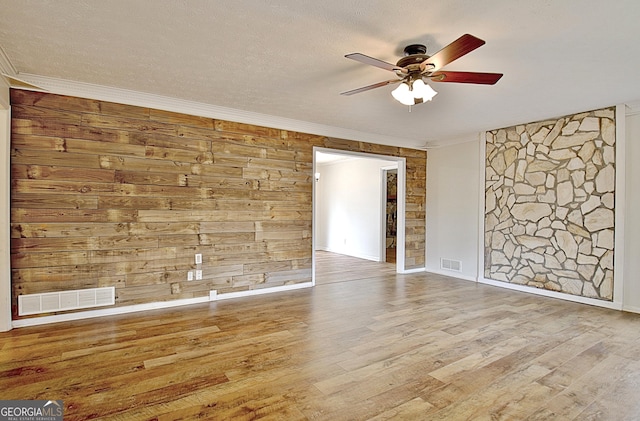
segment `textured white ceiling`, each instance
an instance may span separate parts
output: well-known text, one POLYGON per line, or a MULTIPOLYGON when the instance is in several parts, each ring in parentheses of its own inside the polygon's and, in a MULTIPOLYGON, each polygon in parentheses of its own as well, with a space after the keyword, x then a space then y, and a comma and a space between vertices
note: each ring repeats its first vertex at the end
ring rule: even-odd
POLYGON ((476 138, 479 131, 544 119, 640 99, 638 72, 640 68, 640 2, 619 0, 441 0, 437 1, 291 0, 271 1, 183 0, 0 0, 0 45, 16 72, 26 76, 35 75, 126 89, 288 119, 389 138, 386 143, 419 147, 476 138), (390 86, 347 97, 338 93, 395 77, 392 73, 344 58, 345 53, 360 52, 395 64, 407 43, 425 43, 431 55, 466 32, 485 40, 487 44, 446 67, 450 70, 500 72, 506 75, 494 86, 432 83, 438 94, 432 102, 408 109, 392 99, 390 86))

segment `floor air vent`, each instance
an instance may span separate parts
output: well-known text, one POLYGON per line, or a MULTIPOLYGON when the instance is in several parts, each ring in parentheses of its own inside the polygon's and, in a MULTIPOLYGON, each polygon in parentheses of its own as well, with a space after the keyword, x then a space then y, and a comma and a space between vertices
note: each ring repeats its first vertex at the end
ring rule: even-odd
POLYGON ((102 288, 96 288, 56 292, 37 294, 18 295, 18 315, 26 315, 80 309, 102 306, 115 305, 115 287, 104 287, 102 288))
POLYGON ((441 261, 441 269, 449 270, 458 272, 462 272, 462 262, 457 260, 447 259, 442 258, 441 261))

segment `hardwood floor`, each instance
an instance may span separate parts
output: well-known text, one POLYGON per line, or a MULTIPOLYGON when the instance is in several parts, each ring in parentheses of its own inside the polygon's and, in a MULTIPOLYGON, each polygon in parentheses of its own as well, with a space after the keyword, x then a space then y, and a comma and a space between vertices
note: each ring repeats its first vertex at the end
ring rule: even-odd
POLYGON ((316 263, 316 286, 330 283, 343 282, 366 279, 373 277, 382 277, 388 275, 395 275, 396 269, 395 262, 382 263, 363 259, 353 258, 343 255, 321 251, 315 251, 316 263))
POLYGON ((164 310, 18 329, 0 334, 0 399, 64 399, 65 419, 168 420, 216 419, 223 420, 387 420, 635 420, 640 418, 640 316, 531 295, 431 274, 395 275, 392 265, 324 255, 317 273, 326 280, 313 288, 164 310))

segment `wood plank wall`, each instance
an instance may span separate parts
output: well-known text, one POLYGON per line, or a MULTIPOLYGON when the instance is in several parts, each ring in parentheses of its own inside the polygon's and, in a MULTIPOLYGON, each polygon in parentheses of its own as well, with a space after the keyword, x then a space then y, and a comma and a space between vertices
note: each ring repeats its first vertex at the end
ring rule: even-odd
POLYGON ((108 286, 116 286, 116 306, 207 296, 212 289, 225 293, 311 281, 312 233, 312 146, 407 157, 406 268, 423 267, 425 251, 426 152, 331 138, 81 98, 12 89, 11 222, 11 245, 14 318, 17 319, 17 295, 108 286), (194 253, 203 253, 203 281, 187 281, 187 271, 195 269, 194 253))

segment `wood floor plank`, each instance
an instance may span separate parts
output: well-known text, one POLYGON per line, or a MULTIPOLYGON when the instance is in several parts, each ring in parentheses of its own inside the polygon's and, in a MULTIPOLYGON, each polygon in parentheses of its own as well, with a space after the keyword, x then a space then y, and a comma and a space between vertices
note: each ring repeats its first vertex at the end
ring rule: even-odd
POLYGON ((431 410, 432 406, 427 402, 420 398, 415 398, 398 406, 388 410, 370 419, 373 421, 378 421, 398 419, 415 420, 423 418, 425 414, 431 410))
POLYGON ((396 274, 393 264, 374 262, 318 251, 316 283, 314 288, 117 316, 16 329, 0 335, 0 399, 64 399, 66 420, 104 419, 113 420, 434 420, 640 420, 640 316, 498 288, 428 273, 396 274))
MULTIPOLYGON (((544 408, 542 408, 532 415, 529 419, 542 419, 549 416, 559 419, 566 419, 570 420, 579 419, 580 414, 588 407, 598 400, 600 396, 607 395, 610 390, 614 387, 619 378, 623 377, 627 371, 630 361, 616 355, 609 355, 598 364, 593 365, 591 369, 586 369, 585 375, 581 377, 551 399, 544 408)), ((638 414, 635 414, 634 419, 638 419, 638 414)))
POLYGON ((588 421, 620 419, 621 420, 632 420, 637 419, 640 408, 640 401, 634 391, 640 390, 640 361, 632 361, 629 364, 624 375, 617 380, 610 389, 581 412, 577 418, 588 421))

